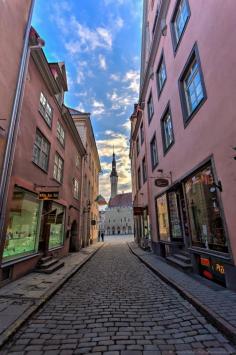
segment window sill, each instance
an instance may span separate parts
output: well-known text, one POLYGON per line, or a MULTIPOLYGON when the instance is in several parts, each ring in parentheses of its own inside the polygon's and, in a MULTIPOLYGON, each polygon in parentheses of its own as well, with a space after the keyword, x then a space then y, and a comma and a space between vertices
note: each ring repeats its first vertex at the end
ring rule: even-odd
POLYGON ((2 267, 7 267, 15 264, 18 263, 34 258, 39 256, 43 253, 37 252, 36 253, 30 254, 24 255, 26 256, 21 256, 17 257, 14 259, 7 261, 8 260, 4 261, 3 259, 2 263, 2 267))
POLYGON ((188 248, 188 251, 192 252, 190 253, 200 254, 204 254, 209 256, 219 257, 219 258, 224 260, 229 263, 232 263, 232 260, 229 254, 230 253, 226 253, 212 250, 198 247, 191 246, 193 247, 188 248))

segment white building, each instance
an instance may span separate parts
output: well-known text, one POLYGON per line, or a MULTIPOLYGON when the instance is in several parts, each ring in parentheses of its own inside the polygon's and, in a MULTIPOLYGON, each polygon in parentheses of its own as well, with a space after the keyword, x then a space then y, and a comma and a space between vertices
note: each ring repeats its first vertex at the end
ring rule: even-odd
POLYGON ((118 180, 118 176, 116 168, 116 163, 115 154, 113 153, 112 167, 112 171, 110 175, 111 189, 111 196, 107 207, 103 214, 103 226, 105 234, 108 235, 133 234, 133 216, 132 197, 132 193, 127 193, 117 194, 118 180))

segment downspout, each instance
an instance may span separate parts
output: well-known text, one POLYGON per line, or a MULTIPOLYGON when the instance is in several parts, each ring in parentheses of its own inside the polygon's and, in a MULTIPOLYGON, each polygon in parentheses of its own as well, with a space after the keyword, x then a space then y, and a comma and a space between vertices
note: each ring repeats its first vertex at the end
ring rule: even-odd
POLYGON ((16 89, 9 126, 6 145, 3 163, 3 165, 0 183, 0 243, 3 238, 4 225, 5 221, 6 206, 8 195, 10 180, 12 169, 17 135, 18 131, 19 119, 22 100, 23 95, 23 91, 27 69, 27 65, 29 57, 30 50, 29 45, 29 37, 34 6, 35 4, 35 0, 32 0, 25 32, 23 49, 20 63, 16 89))

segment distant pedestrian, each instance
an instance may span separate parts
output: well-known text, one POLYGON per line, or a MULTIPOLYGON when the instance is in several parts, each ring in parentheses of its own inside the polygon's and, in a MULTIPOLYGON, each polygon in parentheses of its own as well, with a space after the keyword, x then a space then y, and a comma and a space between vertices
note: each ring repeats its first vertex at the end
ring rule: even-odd
POLYGON ((101 236, 102 242, 104 242, 104 233, 102 231, 101 236))

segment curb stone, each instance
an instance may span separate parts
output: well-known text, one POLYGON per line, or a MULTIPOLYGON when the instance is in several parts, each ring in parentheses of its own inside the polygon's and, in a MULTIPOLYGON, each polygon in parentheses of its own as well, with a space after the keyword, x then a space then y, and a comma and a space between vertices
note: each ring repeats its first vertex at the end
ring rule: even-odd
POLYGON ((167 284, 174 288, 182 297, 188 301, 203 315, 219 330, 228 338, 236 345, 236 330, 221 317, 207 307, 195 297, 182 287, 161 272, 157 269, 148 263, 148 261, 144 260, 143 256, 139 256, 133 249, 129 242, 127 243, 129 248, 133 255, 134 255, 147 267, 159 277, 167 284))
POLYGON ((87 263, 104 245, 105 244, 101 244, 98 248, 93 251, 78 265, 72 268, 70 272, 63 277, 57 284, 50 288, 49 289, 41 299, 37 301, 31 306, 14 322, 10 325, 8 329, 3 332, 0 336, 0 350, 5 343, 16 333, 19 328, 23 326, 25 322, 45 304, 55 293, 87 263))

